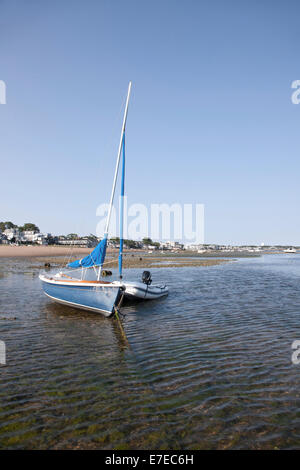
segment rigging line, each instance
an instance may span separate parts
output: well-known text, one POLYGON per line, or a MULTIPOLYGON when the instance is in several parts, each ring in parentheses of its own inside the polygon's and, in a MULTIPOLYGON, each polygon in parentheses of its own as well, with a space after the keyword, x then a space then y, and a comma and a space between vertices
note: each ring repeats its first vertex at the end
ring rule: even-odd
MULTIPOLYGON (((126 97, 127 95, 125 94, 120 106, 120 107, 114 118, 114 123, 111 129, 110 135, 108 139, 106 139, 106 148, 104 152, 106 154, 108 154, 108 147, 113 145, 113 134, 116 133, 120 118, 122 114, 122 111, 126 102, 126 97)), ((65 255, 63 259, 63 265, 65 265, 69 264, 73 256, 75 244, 74 240, 69 247, 69 250, 65 255)), ((82 269, 81 267, 77 269, 75 268, 74 270, 82 269)))
MULTIPOLYGON (((111 216, 116 187, 119 170, 120 156, 121 156, 122 140, 123 134, 125 130, 126 123, 129 103, 131 88, 131 82, 129 82, 125 107, 123 118, 121 135, 118 148, 118 155, 116 164, 115 169, 112 189, 110 199, 108 212, 106 222, 104 234, 104 238, 107 242, 108 235, 111 216)), ((100 265, 98 272, 98 281, 99 279, 102 265, 100 265)))
POLYGON ((64 265, 68 264, 71 258, 72 252, 72 242, 71 240, 71 245, 69 247, 69 251, 66 252, 63 259, 63 265, 64 265), (68 258, 68 262, 66 262, 67 260, 68 258))
POLYGON ((122 115, 122 112, 126 103, 126 94, 125 94, 118 112, 116 113, 113 126, 110 128, 112 129, 107 139, 105 139, 106 143, 103 150, 103 154, 105 155, 109 155, 110 151, 113 155, 115 152, 115 139, 113 138, 119 128, 119 122, 122 115))
MULTIPOLYGON (((113 263, 113 262, 117 262, 118 260, 118 258, 114 258, 114 259, 110 261, 104 262, 102 266, 113 263)), ((100 265, 101 264, 96 264, 92 266, 83 267, 86 269, 84 270, 93 269, 95 267, 99 267, 100 265)), ((77 268, 69 268, 72 269, 72 272, 78 271, 82 269, 82 266, 81 266, 77 268)))
MULTIPOLYGON (((109 264, 110 264, 117 261, 117 257, 116 259, 106 262, 103 263, 102 266, 109 264)), ((98 266, 99 268, 100 264, 98 264, 94 266, 98 266)))
POLYGON ((73 240, 70 247, 69 256, 68 263, 69 263, 73 254, 74 246, 75 244, 75 240, 73 240))

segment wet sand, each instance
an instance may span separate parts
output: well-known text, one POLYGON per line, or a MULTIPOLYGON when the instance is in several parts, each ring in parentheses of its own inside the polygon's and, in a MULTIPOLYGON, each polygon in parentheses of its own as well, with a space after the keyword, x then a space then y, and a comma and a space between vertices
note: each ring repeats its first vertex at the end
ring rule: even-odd
MULTIPOLYGON (((0 248, 0 258, 31 258, 42 262, 40 267, 44 267, 45 262, 49 263, 53 266, 64 266, 69 262, 84 256, 90 253, 91 248, 73 248, 62 246, 8 246, 2 245, 0 248)), ((227 259, 203 259, 203 257, 197 256, 191 257, 188 253, 185 258, 183 253, 179 255, 171 253, 150 255, 144 252, 135 252, 129 251, 124 253, 123 262, 124 268, 154 268, 212 266, 222 264, 231 260, 227 259)), ((118 250, 112 249, 108 249, 104 269, 108 269, 116 268, 118 264, 118 250)))
MULTIPOLYGON (((134 256, 128 255, 123 258, 123 266, 125 269, 132 268, 168 268, 187 267, 208 266, 212 266, 222 264, 233 260, 219 259, 194 259, 170 257, 165 258, 162 256, 157 257, 153 257, 148 255, 144 256, 134 256)), ((111 260, 107 259, 107 263, 104 269, 116 268, 118 265, 118 259, 111 260)))
MULTIPOLYGON (((205 259, 197 258, 199 259, 177 258, 166 258, 162 256, 156 257, 141 254, 133 256, 129 254, 123 256, 123 269, 136 268, 166 268, 208 266, 214 266, 236 260, 233 259, 205 259)), ((38 261, 42 264, 38 265, 35 262, 32 266, 39 269, 45 268, 44 267, 45 262, 50 263, 51 267, 64 267, 67 263, 79 258, 76 256, 69 257, 65 256, 57 257, 33 257, 32 261, 38 261)), ((107 256, 103 268, 105 270, 110 270, 118 267, 118 260, 115 254, 112 256, 107 256)))

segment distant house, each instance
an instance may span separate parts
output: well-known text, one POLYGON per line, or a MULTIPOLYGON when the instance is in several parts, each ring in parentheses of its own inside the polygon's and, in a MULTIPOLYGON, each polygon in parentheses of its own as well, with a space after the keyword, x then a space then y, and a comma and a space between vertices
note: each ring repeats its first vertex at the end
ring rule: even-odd
POLYGON ((35 237, 34 238, 34 243, 36 243, 40 245, 48 245, 48 239, 47 235, 39 233, 35 235, 37 236, 35 237))
POLYGON ((184 249, 184 244, 182 244, 176 241, 166 241, 161 243, 160 246, 161 249, 172 250, 180 250, 184 249))
POLYGON ((206 247, 202 244, 193 244, 189 245, 186 245, 186 250, 193 251, 201 252, 206 251, 206 247))
POLYGON ((31 231, 24 231, 20 233, 19 241, 22 243, 32 243, 42 245, 47 245, 48 243, 48 236, 49 234, 46 235, 39 232, 31 231))
POLYGON ((84 243, 84 246, 89 247, 94 247, 99 243, 97 238, 83 237, 79 239, 84 243))
POLYGON ((23 231, 25 232, 21 232, 21 236, 22 242, 26 242, 33 243, 35 241, 36 237, 36 235, 34 231, 23 231))
POLYGON ((107 243, 107 247, 110 248, 119 249, 119 243, 115 240, 108 240, 107 243))
POLYGON ((93 247, 97 245, 98 241, 99 240, 93 239, 92 241, 89 237, 84 237, 76 239, 69 238, 64 236, 59 236, 57 240, 57 244, 67 246, 86 247, 93 247))
POLYGON ((0 244, 7 244, 8 242, 6 235, 0 230, 0 244))
POLYGON ((17 228, 12 228, 8 229, 5 229, 3 233, 8 241, 19 241, 20 235, 19 229, 17 228))

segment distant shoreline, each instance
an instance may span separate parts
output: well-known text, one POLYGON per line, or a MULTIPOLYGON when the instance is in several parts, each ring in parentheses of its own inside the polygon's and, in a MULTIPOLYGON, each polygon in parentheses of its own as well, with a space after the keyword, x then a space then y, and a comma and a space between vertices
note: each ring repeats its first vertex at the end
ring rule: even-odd
MULTIPOLYGON (((77 256, 82 257, 90 253, 93 248, 88 248, 69 246, 48 245, 44 246, 32 245, 34 246, 28 246, 20 245, 22 246, 0 245, 0 258, 14 258, 23 257, 27 258, 38 257, 50 257, 77 256)), ((184 257, 185 258, 231 258, 254 257, 259 257, 262 253, 236 252, 228 252, 216 251, 200 253, 189 251, 172 252, 168 251, 152 251, 152 256, 156 258, 172 258, 176 257, 180 258, 184 257)), ((123 252, 129 255, 134 254, 144 256, 148 256, 147 250, 124 250, 123 252)), ((118 250, 114 248, 108 248, 106 253, 118 253, 118 250)))

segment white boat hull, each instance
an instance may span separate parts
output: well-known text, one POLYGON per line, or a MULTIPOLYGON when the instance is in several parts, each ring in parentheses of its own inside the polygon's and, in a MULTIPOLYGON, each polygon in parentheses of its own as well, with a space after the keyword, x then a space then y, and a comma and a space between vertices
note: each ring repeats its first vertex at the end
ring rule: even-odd
POLYGON ((139 299, 147 300, 151 300, 156 299, 168 295, 168 287, 164 285, 160 286, 156 285, 147 285, 141 282, 123 282, 125 289, 125 297, 132 299, 134 298, 139 299))
POLYGON ((119 282, 85 281, 74 279, 64 279, 56 277, 50 277, 43 275, 39 275, 45 295, 57 303, 69 306, 75 308, 100 313, 107 317, 111 316, 114 312, 114 309, 119 299, 122 286, 119 282))

